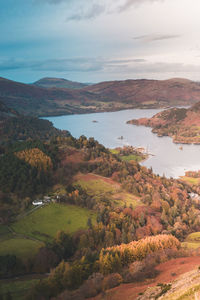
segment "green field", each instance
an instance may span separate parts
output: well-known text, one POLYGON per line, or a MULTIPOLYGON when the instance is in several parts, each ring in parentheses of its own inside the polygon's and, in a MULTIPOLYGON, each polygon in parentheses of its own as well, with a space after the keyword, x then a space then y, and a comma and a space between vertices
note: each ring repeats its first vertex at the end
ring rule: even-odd
POLYGON ((79 185, 97 200, 102 198, 101 197, 104 195, 108 195, 110 200, 113 200, 113 204, 118 207, 123 207, 125 204, 128 208, 131 204, 133 208, 137 207, 139 205, 144 205, 140 200, 140 198, 123 190, 119 184, 112 181, 108 182, 105 181, 104 178, 98 175, 90 174, 86 174, 84 175, 78 176, 78 180, 76 180, 74 184, 78 184, 79 185))
POLYGON ((75 185, 79 185, 91 195, 99 195, 109 193, 113 194, 112 193, 116 192, 119 188, 117 188, 113 185, 106 182, 103 179, 99 178, 97 179, 93 179, 87 180, 81 179, 76 181, 75 184, 75 185))
POLYGON ((12 236, 13 236, 8 227, 9 226, 4 225, 0 225, 0 242, 10 238, 12 238, 12 236))
POLYGON ((0 282, 0 295, 6 297, 8 292, 11 296, 13 300, 20 300, 24 299, 25 294, 29 291, 32 286, 38 282, 38 279, 32 279, 26 281, 18 280, 7 283, 8 282, 0 282))
POLYGON ((0 249, 0 255, 8 255, 6 254, 12 255, 16 255, 17 257, 22 259, 22 260, 34 257, 37 252, 38 252, 39 248, 43 246, 44 244, 41 242, 23 238, 12 238, 2 241, 1 240, 0 249))
POLYGON ((139 162, 143 160, 143 157, 139 156, 141 155, 132 154, 130 155, 124 156, 120 156, 121 160, 126 161, 130 162, 128 161, 134 161, 139 162))
POLYGON ((9 230, 7 226, 5 225, 1 225, 0 223, 0 236, 4 235, 9 233, 9 230))
POLYGON ((42 207, 31 214, 16 222, 12 225, 12 229, 17 233, 36 238, 36 239, 44 241, 52 240, 52 239, 56 234, 58 230, 63 230, 71 234, 81 228, 87 228, 87 223, 89 216, 92 220, 92 223, 95 223, 96 218, 96 214, 89 210, 71 205, 50 204, 42 207))
POLYGON ((142 154, 136 154, 124 155, 122 156, 118 154, 120 153, 119 150, 115 149, 110 149, 110 151, 111 153, 116 155, 123 161, 127 161, 127 162, 131 161, 142 162, 140 161, 144 160, 144 158, 142 154))
POLYGON ((133 207, 134 208, 140 205, 144 205, 140 200, 140 199, 132 194, 128 193, 124 193, 123 198, 124 202, 125 202, 127 207, 129 207, 131 204, 133 207))
POLYGON ((119 154, 119 150, 115 149, 109 149, 112 154, 117 154, 115 155, 119 154))
POLYGON ((127 208, 128 207, 129 207, 131 204, 133 208, 136 208, 137 206, 144 205, 140 200, 140 198, 132 194, 126 192, 122 192, 114 195, 113 195, 112 199, 114 200, 117 206, 122 206, 122 208, 125 204, 127 208))
POLYGON ((182 176, 179 178, 189 184, 195 185, 199 185, 200 181, 200 178, 196 178, 184 176, 182 176))
POLYGON ((200 247, 200 232, 195 232, 193 233, 188 235, 184 242, 183 241, 182 246, 190 249, 196 249, 200 247))

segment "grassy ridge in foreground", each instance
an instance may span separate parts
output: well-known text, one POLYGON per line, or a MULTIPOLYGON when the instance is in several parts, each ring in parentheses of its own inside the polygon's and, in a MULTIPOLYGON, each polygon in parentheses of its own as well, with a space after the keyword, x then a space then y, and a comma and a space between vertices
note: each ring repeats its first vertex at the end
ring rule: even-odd
POLYGON ((70 205, 50 204, 39 209, 31 214, 16 222, 11 226, 15 232, 39 239, 39 240, 46 241, 52 239, 56 234, 58 230, 62 230, 67 232, 72 233, 76 231, 81 228, 86 228, 87 224, 88 218, 92 218, 91 219, 94 224, 96 219, 96 214, 86 209, 70 205))

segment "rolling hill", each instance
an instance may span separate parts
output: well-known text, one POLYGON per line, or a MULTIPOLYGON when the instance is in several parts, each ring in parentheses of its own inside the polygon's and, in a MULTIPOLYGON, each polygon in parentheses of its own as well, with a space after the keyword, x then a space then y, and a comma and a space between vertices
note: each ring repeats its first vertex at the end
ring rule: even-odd
POLYGON ((75 89, 79 89, 83 88, 87 86, 87 84, 83 83, 76 82, 67 80, 62 78, 55 78, 45 77, 47 78, 43 78, 33 83, 33 85, 46 88, 64 88, 75 89))
POLYGON ((112 111, 134 108, 152 108, 165 107, 179 105, 190 105, 200 101, 200 84, 184 79, 173 79, 161 81, 155 80, 134 80, 116 81, 104 82, 79 89, 55 88, 56 87, 46 88, 34 85, 15 82, 4 78, 0 78, 0 99, 6 106, 15 110, 22 114, 36 116, 43 116, 93 112, 112 111))
POLYGON ((163 107, 177 105, 187 105, 196 102, 200 100, 200 84, 186 79, 175 78, 173 79, 165 80, 161 81, 157 80, 147 80, 143 79, 139 80, 112 81, 108 82, 103 82, 96 85, 89 86, 87 90, 93 93, 98 96, 105 101, 123 101, 123 103, 129 103, 140 106, 147 107, 163 107))

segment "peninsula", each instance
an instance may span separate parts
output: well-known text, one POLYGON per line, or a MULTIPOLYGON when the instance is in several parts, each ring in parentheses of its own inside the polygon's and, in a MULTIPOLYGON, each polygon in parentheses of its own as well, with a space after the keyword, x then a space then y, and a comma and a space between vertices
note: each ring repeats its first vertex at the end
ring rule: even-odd
POLYGON ((127 122, 128 124, 139 125, 147 126, 152 127, 152 132, 155 133, 160 137, 164 136, 168 136, 172 137, 174 143, 191 144, 191 143, 196 144, 200 144, 200 102, 197 103, 188 109, 184 108, 172 108, 158 113, 151 118, 142 118, 138 120, 134 119, 127 122))

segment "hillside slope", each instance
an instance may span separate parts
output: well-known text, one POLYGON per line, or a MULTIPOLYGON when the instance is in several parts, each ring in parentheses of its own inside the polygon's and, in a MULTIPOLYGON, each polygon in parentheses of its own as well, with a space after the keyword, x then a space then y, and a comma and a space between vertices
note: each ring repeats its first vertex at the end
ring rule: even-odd
POLYGON ((89 86, 87 90, 102 98, 106 101, 114 101, 121 100, 125 103, 133 103, 138 106, 142 105, 145 107, 158 107, 178 105, 182 105, 191 104, 200 100, 200 87, 199 83, 193 82, 189 80, 185 79, 174 78, 174 79, 160 81, 158 80, 133 80, 117 81, 103 82, 96 85, 89 86))
POLYGON ((47 78, 43 78, 33 83, 33 85, 46 88, 66 88, 75 89, 79 89, 83 88, 87 86, 87 84, 83 83, 76 82, 67 80, 62 78, 55 78, 45 77, 47 78))
POLYGON ((143 118, 136 120, 135 119, 127 122, 127 123, 137 125, 141 125, 153 127, 152 132, 159 134, 157 136, 165 136, 167 135, 173 138, 173 142, 178 143, 184 143, 191 144, 189 143, 200 144, 200 102, 187 109, 183 108, 174 108, 167 110, 161 112, 155 115, 151 118, 143 118))
POLYGON ((111 111, 134 108, 154 108, 178 105, 189 105, 200 101, 200 87, 199 83, 194 82, 184 79, 174 79, 162 81, 152 80, 134 80, 116 81, 104 82, 79 89, 55 88, 46 88, 33 85, 24 84, 1 78, 0 79, 0 101, 6 105, 22 114, 38 116, 59 115, 65 114, 84 113, 111 111))
MULTIPOLYGON (((0 121, 0 144, 3 142, 10 141, 10 142, 26 140, 35 139, 47 140, 54 137, 60 136, 64 137, 65 136, 70 136, 70 133, 67 131, 62 131, 58 129, 56 129, 50 121, 27 116, 16 115, 15 117, 13 116, 7 117, 0 121)), ((1 113, 0 111, 0 115, 1 117, 1 113)))
POLYGON ((200 288, 199 284, 200 274, 198 268, 199 263, 200 259, 197 255, 193 257, 178 258, 159 264, 156 268, 158 274, 155 278, 146 280, 142 282, 130 283, 123 284, 118 287, 113 288, 109 290, 103 295, 99 295, 89 299, 92 300, 100 300, 107 299, 111 300, 130 299, 144 300, 157 299, 169 300, 192 299, 200 299, 198 298, 194 298, 200 295, 200 288))
POLYGON ((0 102, 0 123, 3 119, 4 120, 10 117, 16 116, 19 114, 16 111, 8 107, 1 101, 0 102))
POLYGON ((200 230, 200 213, 198 204, 191 198, 190 193, 195 192, 194 188, 171 178, 169 179, 153 174, 151 170, 141 166, 134 160, 129 161, 124 160, 124 156, 115 155, 92 138, 81 137, 77 140, 65 132, 53 131, 51 122, 29 117, 21 118, 22 127, 13 125, 11 133, 16 135, 17 143, 10 144, 9 137, 14 138, 7 132, 7 141, 1 145, 0 170, 0 199, 1 203, 0 226, 0 239, 5 240, 3 244, 5 249, 1 256, 0 273, 2 277, 20 275, 22 271, 28 273, 37 272, 50 275, 29 291, 29 299, 49 299, 63 292, 57 299, 80 299, 66 296, 77 293, 89 297, 119 284, 131 282, 137 284, 138 276, 142 279, 154 276, 158 273, 154 268, 157 263, 183 254, 180 248, 181 244, 178 240, 183 241, 188 233, 200 230), (35 258, 29 256, 32 252, 30 238, 37 242, 36 249, 42 241, 48 240, 47 244, 38 250, 35 258), (32 206, 32 201, 36 199, 44 201, 44 205, 36 210, 32 206), (14 269, 8 264, 18 253, 20 262, 14 269), (22 244, 27 246, 26 256, 30 258, 28 263, 22 261, 22 244), (43 127, 44 131, 36 131, 37 135, 30 138, 29 131, 43 127), (49 215, 59 217, 59 221, 52 222, 49 215), (73 212, 80 212, 75 214, 69 213, 69 205, 73 205, 73 212), (30 124, 23 124, 23 118, 29 118, 30 124), (74 227, 82 220, 82 225, 74 227), (9 252, 11 244, 14 251, 9 252), (15 232, 10 233, 8 226, 15 232), (57 204, 46 202, 47 199, 57 204), (45 126, 39 122, 46 122, 45 126), (18 248, 14 246, 19 242, 18 248), (30 216, 25 214, 30 211, 30 216), (83 208, 85 213, 83 218, 83 208))
POLYGON ((31 85, 16 82, 2 78, 0 78, 0 101, 2 102, 10 108, 16 110, 20 113, 28 115, 42 115, 50 113, 51 114, 55 113, 58 114, 67 113, 72 113, 71 109, 64 108, 63 110, 62 105, 58 106, 55 101, 56 100, 58 101, 65 100, 67 104, 68 99, 75 99, 69 89, 64 91, 61 89, 59 90, 55 89, 51 89, 51 90, 38 87, 31 85))

